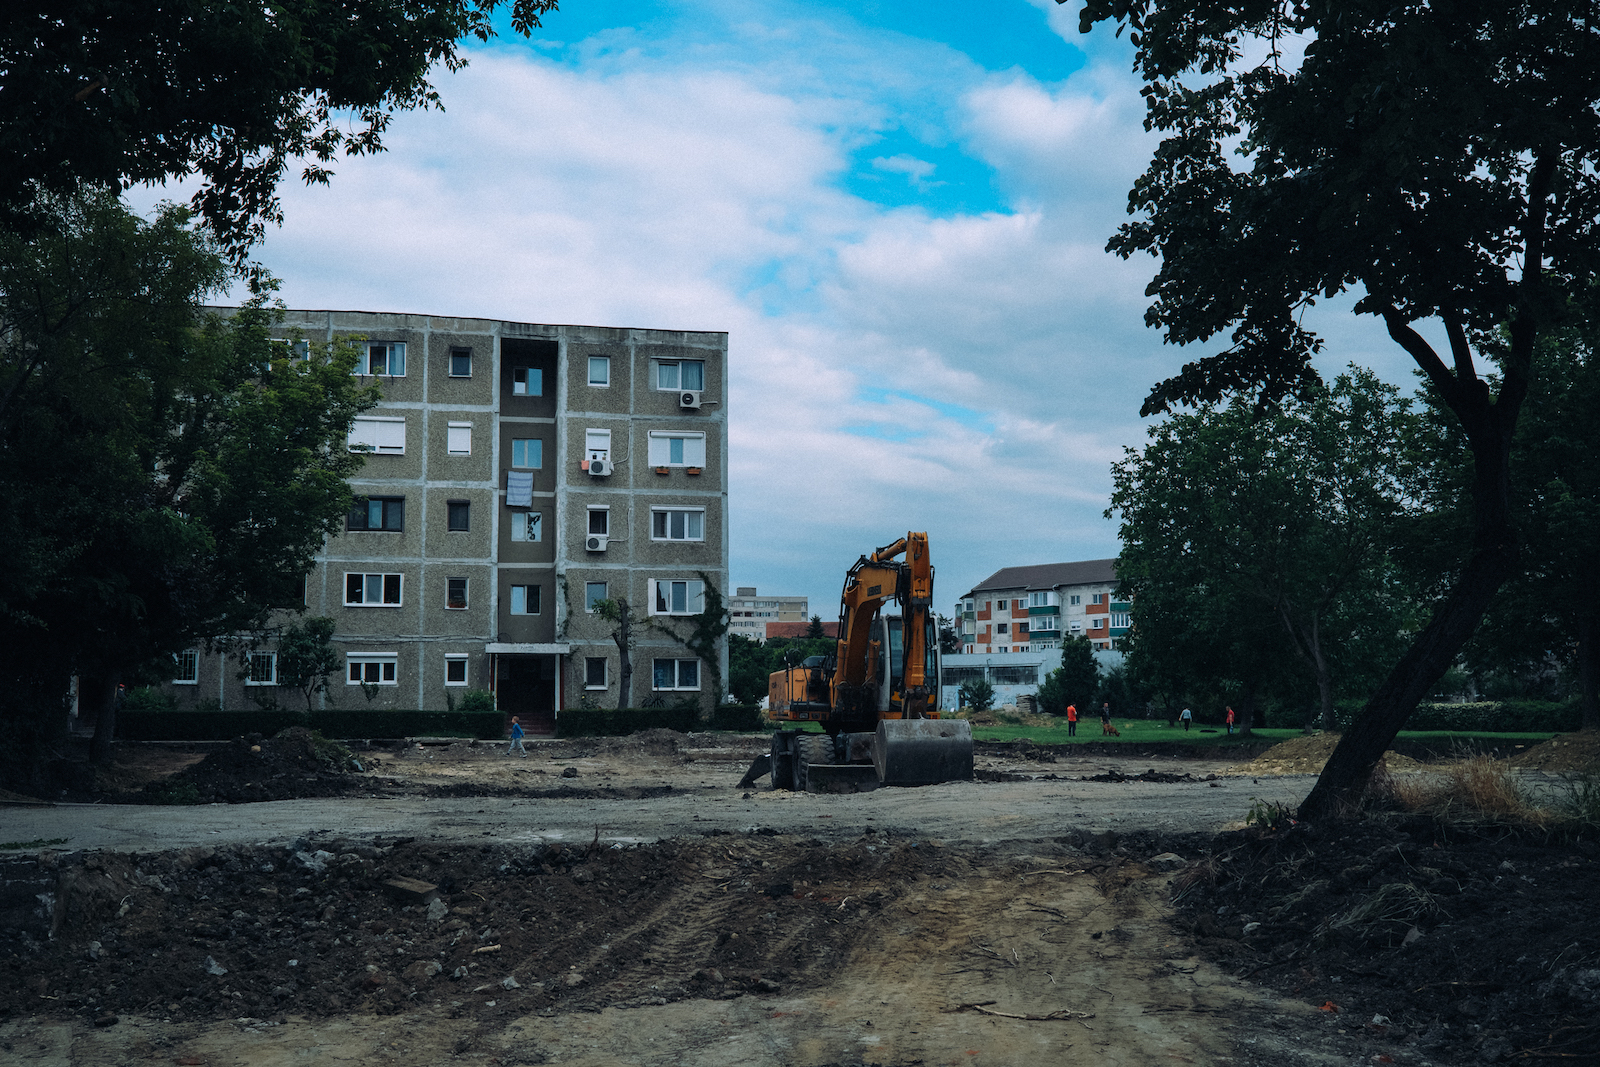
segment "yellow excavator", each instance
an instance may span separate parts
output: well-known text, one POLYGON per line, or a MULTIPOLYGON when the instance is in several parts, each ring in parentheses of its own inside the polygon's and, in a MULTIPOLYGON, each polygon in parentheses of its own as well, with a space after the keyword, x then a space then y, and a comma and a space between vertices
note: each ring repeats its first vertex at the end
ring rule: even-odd
POLYGON ((938 709, 939 651, 932 596, 934 574, 926 533, 913 532, 857 561, 847 573, 843 589, 836 652, 831 656, 816 656, 769 676, 769 717, 787 723, 820 722, 823 734, 790 727, 775 732, 770 753, 756 759, 740 786, 747 787, 769 772, 773 788, 822 792, 860 791, 882 785, 920 785, 972 778, 974 753, 969 722, 941 718, 938 709), (900 615, 884 614, 889 604, 899 604, 900 615))

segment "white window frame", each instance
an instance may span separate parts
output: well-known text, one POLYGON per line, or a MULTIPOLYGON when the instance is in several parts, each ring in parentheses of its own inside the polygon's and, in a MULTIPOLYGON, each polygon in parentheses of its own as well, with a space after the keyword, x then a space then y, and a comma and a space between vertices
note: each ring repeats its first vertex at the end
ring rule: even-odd
POLYGON ((661 657, 652 659, 652 670, 651 677, 652 691, 661 692, 701 692, 701 679, 704 673, 700 668, 699 658, 682 659, 661 657), (657 664, 672 663, 673 684, 669 686, 661 686, 657 684, 657 664), (695 680, 693 685, 683 685, 683 668, 685 664, 693 665, 695 680))
POLYGON ((343 584, 344 596, 344 606, 359 608, 400 608, 404 606, 404 574, 393 572, 344 572, 343 584), (350 588, 349 583, 350 575, 360 574, 363 579, 363 600, 353 601, 349 599, 350 588), (398 600, 391 602, 385 600, 387 581, 390 577, 398 578, 398 600), (378 601, 369 601, 364 598, 371 587, 373 578, 378 578, 378 601))
POLYGON ((388 687, 398 685, 398 653, 367 653, 346 653, 345 680, 347 686, 357 686, 368 684, 388 687), (366 675, 368 666, 376 668, 377 679, 368 679, 366 675), (352 668, 360 667, 360 677, 351 678, 352 668))
POLYGON ((590 355, 588 359, 588 386, 605 388, 611 385, 611 358, 607 356, 600 356, 590 355), (597 364, 604 370, 598 381, 595 373, 597 364))
POLYGON ((171 684, 180 685, 199 685, 200 654, 198 650, 188 649, 174 655, 178 672, 173 679, 171 684))
POLYGON ((470 603, 470 578, 457 576, 446 577, 447 589, 445 601, 445 610, 458 611, 468 610, 470 603), (462 583, 462 602, 459 606, 451 604, 449 592, 450 584, 458 581, 462 583))
POLYGON ((372 416, 358 416, 354 420, 347 436, 347 450, 375 455, 404 455, 406 451, 406 419, 402 417, 372 416))
POLYGON ((584 690, 589 691, 602 691, 609 688, 609 659, 604 656, 594 657, 585 657, 585 675, 584 690), (602 681, 598 684, 591 683, 589 675, 589 666, 596 662, 600 663, 602 668, 602 681))
POLYGON ((473 352, 471 347, 463 346, 450 346, 447 357, 448 361, 447 365, 448 377, 459 379, 467 379, 472 377, 472 370, 473 352), (457 356, 465 356, 467 363, 467 370, 465 374, 457 374, 455 369, 457 356))
POLYGON ((1092 604, 1099 605, 1106 602, 1106 598, 1107 594, 1103 593, 1093 593, 1091 600, 1092 604))
POLYGON ((1080 595, 1070 595, 1070 606, 1079 606, 1081 603, 1081 599, 1080 595))
POLYGON ((252 651, 247 654, 247 669, 244 680, 245 687, 259 687, 274 686, 278 685, 276 676, 277 658, 277 651, 252 651), (257 664, 264 661, 268 667, 266 679, 258 680, 257 664))
POLYGON ((445 665, 444 686, 449 687, 467 687, 470 683, 470 667, 469 654, 463 653, 445 653, 444 658, 445 665), (458 663, 462 665, 462 677, 460 681, 450 679, 450 672, 451 666, 458 663))
POLYGON ((705 541, 705 508, 687 508, 651 507, 651 517, 650 536, 652 541, 665 542, 694 543, 705 541), (672 515, 679 514, 684 515, 683 525, 686 535, 682 537, 672 537, 672 515), (687 536, 690 525, 689 515, 698 515, 700 522, 700 536, 687 536), (657 514, 666 516, 665 525, 667 536, 657 536, 657 514))
POLYGON ((468 456, 472 454, 472 435, 473 423, 469 421, 452 421, 447 423, 447 454, 468 456))
POLYGON ((649 584, 650 615, 693 616, 704 611, 704 582, 697 579, 668 579, 662 580, 650 579, 649 584), (680 609, 674 607, 677 584, 684 586, 684 607, 680 609))
POLYGON ((512 443, 512 467, 516 469, 524 469, 533 470, 542 469, 542 438, 513 438, 512 443), (533 446, 532 451, 537 454, 533 457, 537 462, 529 463, 525 461, 530 458, 527 454, 529 445, 533 446), (525 462, 518 462, 518 451, 522 452, 521 459, 525 462))
POLYGON ((609 514, 611 510, 609 506, 591 506, 586 507, 586 536, 594 535, 610 537, 610 531, 609 514), (597 525, 596 521, 597 515, 601 519, 597 525))
POLYGON ((518 397, 542 397, 542 368, 536 367, 517 367, 512 369, 512 395, 518 397), (531 387, 537 385, 537 390, 531 387))
POLYGON ((538 543, 542 541, 542 512, 531 511, 527 512, 510 512, 511 532, 511 541, 521 543, 538 543))
POLYGON ((599 600, 609 599, 608 582, 585 582, 585 611, 591 613, 595 610, 594 604, 599 600), (597 598, 593 594, 593 589, 598 586, 601 595, 597 598))
POLYGON ((596 460, 609 460, 611 456, 612 431, 609 429, 585 428, 585 462, 596 460))
POLYGON ((538 584, 519 584, 510 585, 507 604, 509 614, 519 616, 538 616, 542 614, 542 587, 538 584), (534 589, 538 610, 530 611, 526 610, 528 597, 527 590, 534 589), (524 610, 520 611, 515 610, 520 599, 524 610))
POLYGON ((404 342, 369 342, 362 343, 361 352, 356 369, 357 374, 363 376, 406 377, 406 346, 404 342), (385 371, 378 375, 373 375, 371 369, 371 358, 373 351, 382 348, 385 354, 385 371), (397 361, 399 365, 400 370, 396 374, 392 369, 397 361))
POLYGON ((655 391, 675 392, 682 390, 703 390, 705 386, 705 360, 682 359, 684 360, 657 360, 655 391), (699 385, 682 385, 682 365, 686 363, 699 365, 699 385), (671 384, 667 384, 670 378, 671 384))
POLYGON ((650 431, 648 435, 648 465, 652 467, 685 467, 704 468, 706 464, 706 433, 698 431, 650 431), (679 451, 680 458, 674 461, 671 457, 674 440, 683 442, 679 451))

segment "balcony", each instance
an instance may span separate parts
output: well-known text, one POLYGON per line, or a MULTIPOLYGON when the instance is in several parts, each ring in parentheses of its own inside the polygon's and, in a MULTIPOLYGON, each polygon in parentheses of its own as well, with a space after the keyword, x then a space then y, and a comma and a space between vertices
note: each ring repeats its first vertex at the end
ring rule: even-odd
POLYGON ((1128 631, 1129 627, 1114 627, 1109 628, 1109 633, 1112 638, 1119 638, 1125 636, 1128 631))
POLYGON ((1123 601, 1113 601, 1110 606, 1110 611, 1114 613, 1125 613, 1131 611, 1131 603, 1123 601))
POLYGON ((1043 605, 1045 606, 1029 607, 1028 611, 1029 616, 1039 616, 1060 615, 1060 605, 1043 605))

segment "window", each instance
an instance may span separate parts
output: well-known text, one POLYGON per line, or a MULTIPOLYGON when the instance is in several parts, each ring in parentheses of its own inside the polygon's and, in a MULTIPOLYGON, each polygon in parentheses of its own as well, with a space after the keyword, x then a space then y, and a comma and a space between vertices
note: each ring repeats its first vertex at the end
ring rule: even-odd
POLYGON ((585 689, 606 689, 608 684, 607 678, 608 660, 604 657, 586 657, 585 664, 585 689))
POLYGON ((1055 616, 1041 616, 1030 620, 1029 626, 1032 631, 1053 631, 1059 629, 1059 617, 1055 616))
POLYGON ((380 343, 364 344, 355 372, 361 375, 388 376, 405 376, 405 343, 380 343))
POLYGON ((1000 634, 1004 634, 1008 632, 1008 624, 1004 623, 999 623, 996 627, 996 632, 1000 634))
POLYGON ((1070 605, 1075 606, 1079 605, 1081 603, 1081 599, 1079 595, 1070 595, 1070 605))
POLYGON ((397 654, 349 654, 347 658, 347 685, 397 685, 397 654))
POLYGON ((1048 593, 1040 591, 1041 592, 1030 592, 1028 602, 1029 608, 1047 606, 1048 602, 1048 593))
POLYGON ((463 577, 453 577, 447 579, 447 609, 465 609, 468 605, 468 579, 463 577))
POLYGON ((542 370, 538 368, 514 368, 512 372, 512 392, 514 396, 542 396, 542 370))
POLYGON ((514 512, 510 514, 511 524, 511 539, 515 542, 540 542, 542 538, 542 513, 536 512, 514 512))
POLYGON ((246 686, 267 686, 276 685, 276 652, 251 652, 249 656, 247 673, 244 681, 246 686))
POLYGON ((357 497, 347 519, 347 531, 374 531, 401 532, 404 528, 404 497, 357 497))
POLYGON ((445 654, 445 686, 466 686, 468 682, 468 654, 445 654))
POLYGON ((537 585, 512 585, 510 589, 510 613, 514 615, 540 615, 541 603, 541 587, 537 585))
POLYGON ((1091 602, 1097 605, 1105 602, 1105 594, 1101 593, 1096 593, 1092 595, 1091 602))
POLYGON ((195 650, 186 650, 175 655, 176 667, 176 673, 173 679, 173 684, 190 685, 199 684, 199 653, 195 650))
POLYGON ((297 340, 289 339, 273 339, 272 344, 284 347, 277 357, 294 361, 310 361, 310 350, 309 341, 302 339, 297 340))
POLYGON ((1128 627, 1130 624, 1130 613, 1126 612, 1113 612, 1110 616, 1110 625, 1113 627, 1128 627))
POLYGON ((595 612, 595 606, 598 602, 608 599, 608 586, 606 582, 587 582, 585 586, 585 594, 586 612, 595 612))
POLYGON ((405 454, 406 427, 404 418, 364 416, 355 419, 347 438, 347 448, 351 451, 362 451, 380 454, 405 454))
POLYGON ((542 467, 542 439, 512 439, 512 466, 517 468, 538 469, 542 467))
POLYGON ((676 615, 699 614, 703 609, 704 582, 699 580, 663 581, 652 580, 653 591, 652 602, 652 614, 669 614, 676 615))
POLYGON ((683 360, 681 361, 663 361, 658 364, 657 385, 658 390, 700 390, 704 388, 704 362, 696 360, 683 360))
POLYGON ((609 460, 611 444, 611 431, 607 429, 586 429, 586 460, 609 460))
POLYGON ((466 532, 470 530, 470 501, 452 500, 447 502, 447 530, 454 532, 466 532))
POLYGON ((452 455, 470 455, 472 450, 472 422, 449 422, 447 426, 447 454, 452 455))
POLYGON ((397 573, 347 573, 345 575, 345 606, 374 606, 397 607, 402 605, 402 575, 397 573))
POLYGON ((600 387, 609 386, 610 382, 610 356, 589 356, 588 361, 588 385, 600 387))
POLYGON ((472 356, 472 350, 468 347, 451 347, 449 355, 449 376, 463 378, 471 376, 472 356))
POLYGON ((653 664, 653 689, 658 690, 681 690, 696 691, 700 688, 699 681, 698 660, 694 659, 675 660, 671 659, 654 659, 653 664))
POLYGON ((652 531, 651 535, 653 540, 687 541, 704 541, 704 509, 678 510, 674 509, 652 509, 652 531))
POLYGON ((587 522, 588 526, 587 533, 593 535, 609 536, 609 507, 596 507, 592 506, 587 509, 587 522))
POLYGON ((1090 623, 1090 629, 1101 629, 1105 627, 1107 620, 1105 616, 1100 616, 1093 619, 1090 623))
POLYGON ((650 432, 648 446, 648 461, 651 466, 681 466, 704 467, 706 463, 705 433, 650 432))

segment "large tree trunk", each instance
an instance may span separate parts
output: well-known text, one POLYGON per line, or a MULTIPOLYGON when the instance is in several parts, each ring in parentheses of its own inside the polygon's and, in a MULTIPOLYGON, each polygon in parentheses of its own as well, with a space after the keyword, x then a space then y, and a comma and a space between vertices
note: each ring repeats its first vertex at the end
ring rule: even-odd
POLYGON ((1241 695, 1240 713, 1235 717, 1241 736, 1252 736, 1256 704, 1256 688, 1252 685, 1245 688, 1241 695))
POLYGON ((618 613, 617 625, 614 634, 614 640, 619 650, 619 684, 618 711, 631 706, 631 687, 632 677, 631 648, 632 642, 630 609, 627 599, 617 599, 618 613))
POLYGON ((1597 631, 1600 627, 1595 615, 1581 614, 1577 620, 1578 638, 1577 654, 1581 696, 1582 730, 1600 730, 1600 702, 1597 698, 1597 687, 1600 683, 1600 650, 1597 646, 1597 631))
POLYGON ((90 695, 97 705, 98 711, 94 735, 91 743, 90 758, 92 763, 103 764, 110 761, 115 729, 120 677, 120 672, 113 670, 98 679, 98 689, 90 695))

